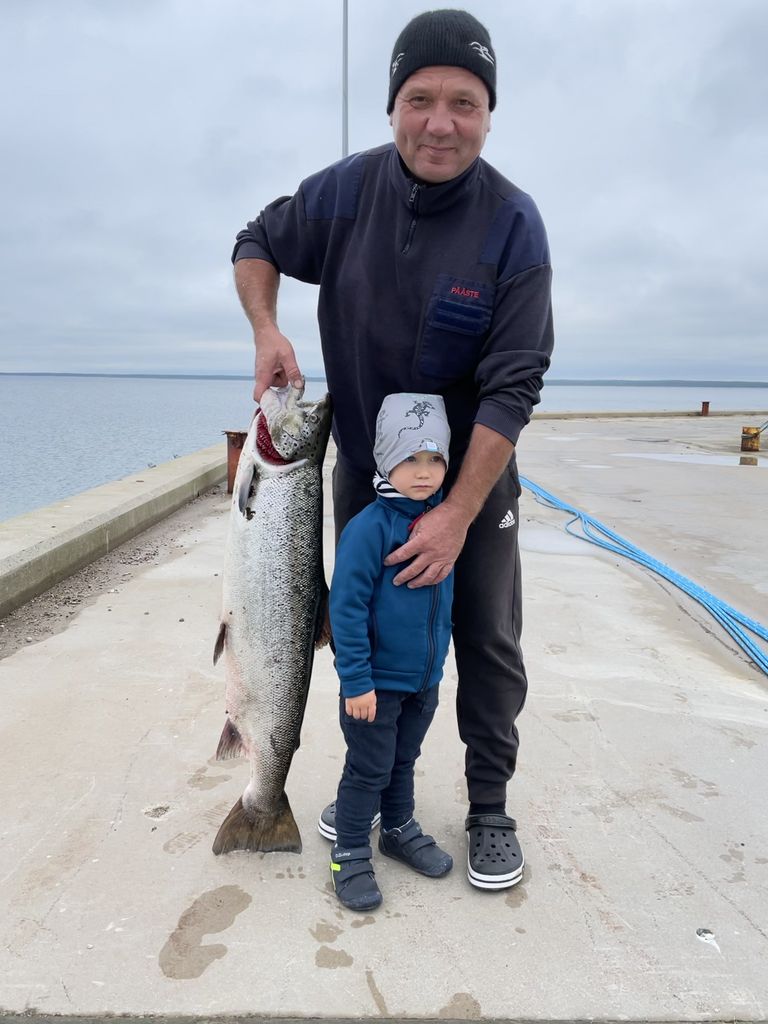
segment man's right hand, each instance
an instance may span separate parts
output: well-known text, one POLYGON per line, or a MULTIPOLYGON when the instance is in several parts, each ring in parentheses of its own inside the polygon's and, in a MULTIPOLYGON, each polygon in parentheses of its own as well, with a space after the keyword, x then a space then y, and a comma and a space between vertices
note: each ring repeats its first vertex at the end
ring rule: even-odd
POLYGON ((274 326, 264 326, 255 335, 256 354, 255 361, 255 380, 253 393, 254 401, 259 402, 264 391, 270 386, 283 387, 290 383, 298 387, 304 384, 303 376, 298 366, 294 349, 289 340, 274 326))

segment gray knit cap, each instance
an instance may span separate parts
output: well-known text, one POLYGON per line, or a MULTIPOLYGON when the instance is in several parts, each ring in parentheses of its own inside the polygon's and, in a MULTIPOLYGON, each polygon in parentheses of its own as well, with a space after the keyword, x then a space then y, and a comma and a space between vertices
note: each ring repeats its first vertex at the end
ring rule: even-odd
POLYGON ((399 393, 386 396, 377 417, 374 456, 379 473, 387 479, 392 469, 411 455, 423 450, 435 452, 443 457, 447 467, 449 455, 450 432, 443 399, 440 395, 411 393, 399 393))
POLYGON ((420 68, 432 66, 460 66, 478 76, 485 84, 489 93, 489 110, 494 110, 496 103, 496 58, 487 29, 473 16, 464 10, 452 9, 441 9, 423 13, 413 18, 401 32, 394 46, 391 58, 387 113, 392 113, 396 95, 406 80, 420 68))

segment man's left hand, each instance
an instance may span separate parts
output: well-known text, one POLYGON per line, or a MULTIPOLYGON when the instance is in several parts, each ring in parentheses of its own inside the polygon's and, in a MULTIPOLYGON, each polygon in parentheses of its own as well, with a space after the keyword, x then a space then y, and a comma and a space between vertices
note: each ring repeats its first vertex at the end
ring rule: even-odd
POLYGON ((395 585, 407 584, 410 589, 440 583, 449 575, 463 547, 469 525, 463 512, 451 508, 447 501, 421 517, 416 524, 408 541, 385 558, 384 564, 390 566, 413 559, 410 565, 393 578, 395 585))

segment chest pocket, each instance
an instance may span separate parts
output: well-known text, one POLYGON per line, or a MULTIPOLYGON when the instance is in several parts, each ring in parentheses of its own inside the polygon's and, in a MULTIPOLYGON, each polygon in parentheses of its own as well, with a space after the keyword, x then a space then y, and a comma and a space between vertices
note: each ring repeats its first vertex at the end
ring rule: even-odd
POLYGON ((435 289, 430 299, 418 356, 418 370, 425 376, 443 379, 457 379, 471 373, 476 366, 481 348, 491 324, 496 286, 443 275, 438 276, 435 289))

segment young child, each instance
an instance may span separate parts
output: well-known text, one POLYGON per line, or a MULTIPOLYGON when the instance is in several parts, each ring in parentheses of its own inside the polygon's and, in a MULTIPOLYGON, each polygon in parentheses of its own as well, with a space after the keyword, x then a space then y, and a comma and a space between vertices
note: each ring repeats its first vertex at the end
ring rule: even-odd
POLYGON ((374 482, 377 498, 345 526, 338 544, 330 594, 330 617, 341 689, 340 720, 348 750, 335 804, 325 809, 319 823, 321 833, 336 838, 331 857, 331 875, 338 900, 352 910, 369 910, 381 904, 382 896, 375 879, 369 835, 378 808, 381 813, 380 851, 430 877, 444 876, 453 866, 452 858, 424 833, 414 817, 414 764, 438 704, 438 691, 451 634, 452 574, 440 584, 410 589, 392 582, 403 566, 384 567, 384 557, 406 542, 414 522, 441 501, 441 486, 447 469, 450 434, 442 397, 434 395, 394 394, 385 398, 378 415, 374 453, 377 469, 374 482))

